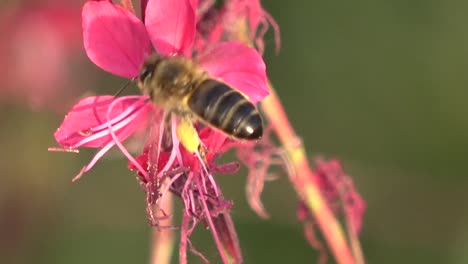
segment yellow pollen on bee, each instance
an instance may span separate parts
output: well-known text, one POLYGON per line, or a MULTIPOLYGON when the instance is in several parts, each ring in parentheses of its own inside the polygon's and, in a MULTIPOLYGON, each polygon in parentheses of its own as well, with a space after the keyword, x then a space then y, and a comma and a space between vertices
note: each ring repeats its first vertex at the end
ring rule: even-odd
POLYGON ((181 143, 185 148, 187 150, 191 153, 195 153, 198 149, 200 142, 197 131, 196 130, 191 121, 186 119, 181 119, 177 127, 176 133, 178 138, 181 143))

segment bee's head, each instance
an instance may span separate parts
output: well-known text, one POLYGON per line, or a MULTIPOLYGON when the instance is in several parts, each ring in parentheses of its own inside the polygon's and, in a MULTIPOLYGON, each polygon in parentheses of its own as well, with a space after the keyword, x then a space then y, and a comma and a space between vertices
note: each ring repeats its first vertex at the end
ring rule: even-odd
POLYGON ((140 87, 140 89, 143 89, 148 82, 148 80, 151 80, 158 65, 161 61, 161 57, 155 54, 154 54, 146 60, 142 68, 138 77, 138 83, 140 87))
MULTIPOLYGON (((153 55, 145 61, 138 77, 138 85, 143 94, 149 96, 157 105, 165 104, 166 101, 181 97, 185 95, 192 89, 194 76, 193 70, 194 66, 192 62, 183 56, 170 56, 164 57, 160 55, 153 55)), ((197 72, 196 74, 201 74, 197 72)))

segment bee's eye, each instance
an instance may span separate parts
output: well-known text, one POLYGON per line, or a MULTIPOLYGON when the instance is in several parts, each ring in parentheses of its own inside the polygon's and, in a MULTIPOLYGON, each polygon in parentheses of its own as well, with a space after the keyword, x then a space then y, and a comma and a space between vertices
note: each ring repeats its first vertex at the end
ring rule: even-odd
POLYGON ((153 73, 155 68, 155 64, 149 64, 144 67, 139 77, 139 79, 142 83, 143 82, 148 78, 151 77, 153 73))

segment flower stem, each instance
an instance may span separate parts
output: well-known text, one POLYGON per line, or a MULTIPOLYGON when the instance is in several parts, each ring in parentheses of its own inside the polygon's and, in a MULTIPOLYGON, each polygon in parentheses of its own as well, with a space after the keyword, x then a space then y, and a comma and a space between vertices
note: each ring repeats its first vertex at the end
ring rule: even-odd
POLYGON ((297 193, 303 200, 314 217, 337 262, 341 264, 351 264, 356 263, 346 241, 344 233, 339 223, 332 213, 316 184, 313 180, 315 177, 309 165, 304 147, 300 139, 295 133, 287 117, 279 99, 270 82, 269 86, 271 93, 261 103, 261 107, 279 138, 296 173, 295 177, 292 181, 297 193))
POLYGON ((348 231, 349 237, 351 249, 352 249, 354 258, 355 258, 355 263, 358 264, 365 264, 364 257, 361 247, 358 237, 358 234, 356 234, 355 230, 349 227, 349 222, 347 219, 348 231))
POLYGON ((152 236, 151 256, 150 261, 151 264, 167 264, 171 263, 171 258, 173 253, 174 243, 174 234, 173 229, 169 227, 171 224, 172 214, 173 200, 173 196, 171 193, 167 193, 162 201, 161 208, 164 208, 165 213, 169 216, 166 220, 161 220, 163 226, 167 227, 169 228, 161 228, 153 227, 152 236))

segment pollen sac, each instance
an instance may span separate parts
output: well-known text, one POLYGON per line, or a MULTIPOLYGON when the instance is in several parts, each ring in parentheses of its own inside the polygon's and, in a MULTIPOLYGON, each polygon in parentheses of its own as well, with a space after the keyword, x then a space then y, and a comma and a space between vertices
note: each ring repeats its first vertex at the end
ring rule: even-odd
POLYGON ((176 133, 179 140, 186 150, 190 152, 190 153, 194 153, 197 151, 200 144, 200 140, 197 132, 191 121, 186 119, 181 119, 181 120, 177 127, 176 133))

